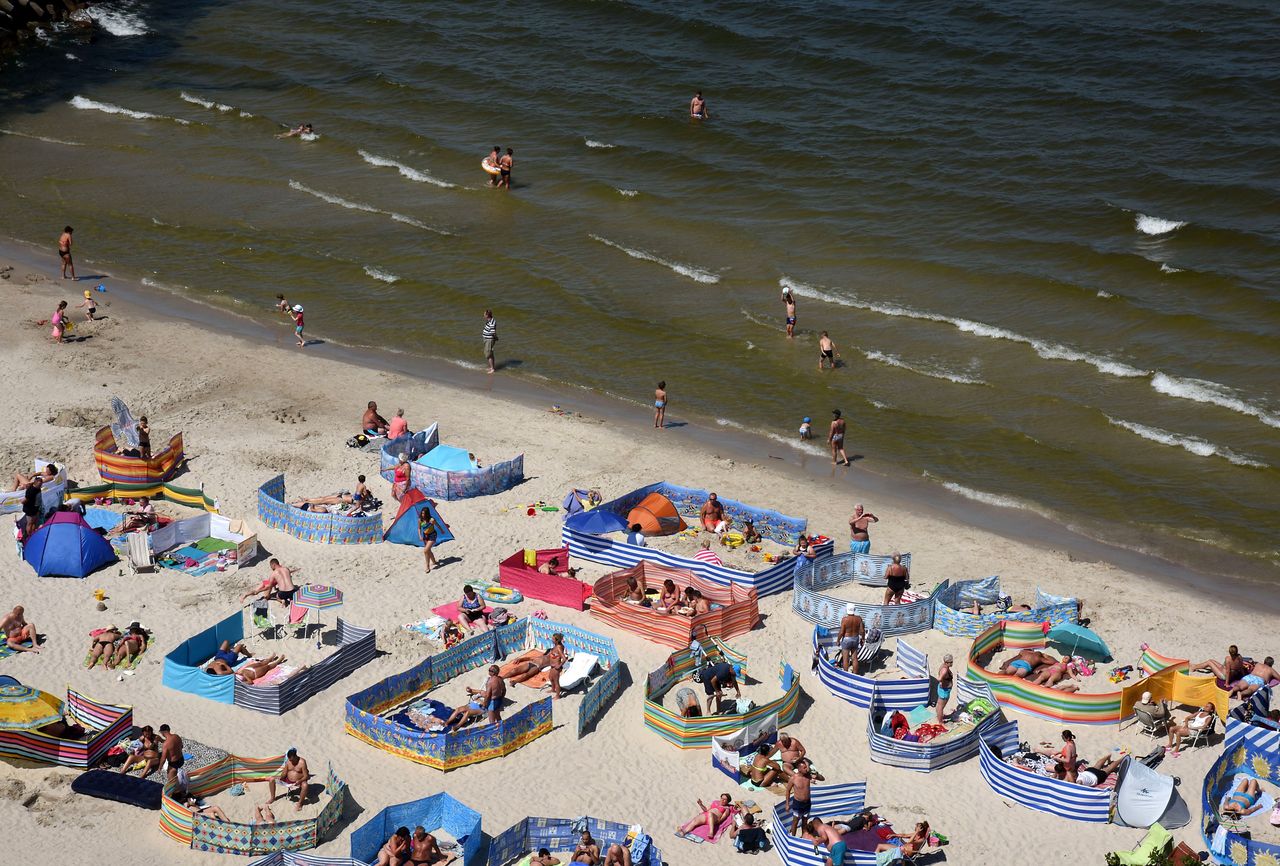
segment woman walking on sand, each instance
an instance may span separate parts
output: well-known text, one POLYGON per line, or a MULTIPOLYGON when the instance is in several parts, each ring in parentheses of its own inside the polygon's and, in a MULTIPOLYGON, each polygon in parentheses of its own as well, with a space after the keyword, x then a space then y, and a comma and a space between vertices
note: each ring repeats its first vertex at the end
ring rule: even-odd
POLYGON ((667 401, 666 385, 665 381, 660 381, 654 393, 654 405, 655 409, 654 420, 654 425, 656 429, 665 429, 665 412, 667 401))

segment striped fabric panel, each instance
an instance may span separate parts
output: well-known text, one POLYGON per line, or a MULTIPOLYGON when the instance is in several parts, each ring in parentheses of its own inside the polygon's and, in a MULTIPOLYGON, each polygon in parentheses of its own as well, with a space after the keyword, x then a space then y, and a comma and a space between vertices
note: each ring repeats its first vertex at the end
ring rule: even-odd
POLYGON ((897 666, 906 678, 919 679, 929 679, 930 675, 927 655, 911 646, 905 640, 898 638, 896 645, 895 653, 897 666))
POLYGON ((376 636, 374 630, 354 626, 339 617, 337 624, 339 646, 334 652, 318 663, 280 683, 260 686, 234 681, 234 703, 238 706, 268 714, 279 715, 294 708, 369 662, 376 656, 376 636))
MULTIPOLYGON (((1211 765, 1202 784, 1200 829, 1205 846, 1211 849, 1212 838, 1218 827, 1218 806, 1236 774, 1243 773, 1273 785, 1280 783, 1280 733, 1228 718, 1224 749, 1211 765)), ((1256 840, 1235 831, 1227 831, 1225 843, 1226 857, 1211 857, 1211 861, 1260 866, 1280 861, 1280 845, 1256 840)))
MULTIPOLYGON (((671 568, 689 571, 701 578, 722 587, 735 585, 754 588, 760 597, 786 591, 790 588, 797 560, 793 558, 785 559, 756 573, 735 570, 722 565, 718 566, 648 547, 641 547, 578 531, 562 525, 560 539, 574 557, 626 569, 647 562, 671 568)), ((817 559, 830 556, 833 546, 830 541, 817 547, 817 559)))
MULTIPOLYGON (((892 555, 864 553, 854 553, 847 554, 853 580, 865 586, 878 587, 883 587, 887 585, 886 570, 892 563, 893 559, 892 555)), ((911 563, 911 553, 902 553, 900 563, 910 571, 911 563)))
POLYGON ((214 513, 218 512, 218 504, 215 499, 206 495, 202 489, 180 487, 169 482, 150 481, 141 483, 111 482, 96 485, 79 487, 67 493, 66 499, 89 503, 98 498, 106 498, 114 500, 134 499, 146 496, 151 499, 169 501, 214 513))
POLYGON ((824 590, 856 581, 850 566, 850 554, 841 554, 828 560, 798 565, 793 580, 792 609, 796 614, 810 622, 830 628, 837 628, 850 603, 869 628, 876 627, 887 635, 907 634, 929 630, 933 625, 935 601, 950 585, 946 580, 934 588, 928 598, 904 604, 878 605, 853 602, 838 596, 825 594, 824 590))
POLYGON ((595 583, 593 591, 595 600, 589 611, 593 616, 615 627, 638 634, 651 641, 677 649, 687 648, 691 636, 712 636, 726 639, 750 632, 759 621, 759 611, 756 591, 738 584, 722 585, 705 580, 686 570, 669 568, 649 562, 642 562, 636 566, 605 575, 595 583), (655 608, 625 602, 628 581, 633 578, 650 588, 660 587, 664 580, 671 580, 680 592, 689 587, 699 590, 710 602, 721 605, 720 609, 692 618, 660 612, 655 608))
MULTIPOLYGON (((772 842, 782 862, 788 866, 826 866, 829 850, 826 846, 820 846, 815 853, 813 841, 789 835, 791 815, 785 798, 773 807, 771 819, 772 823, 772 842)), ((866 782, 835 785, 813 786, 811 790, 812 809, 810 814, 815 817, 847 817, 865 808, 866 782)), ((851 850, 846 853, 844 861, 845 866, 851 863, 861 866, 874 866, 875 856, 873 852, 862 852, 851 850)))
MULTIPOLYGON (((800 690, 799 679, 789 665, 783 664, 781 675, 781 686, 784 691, 781 697, 758 706, 746 714, 724 715, 708 715, 692 718, 685 718, 663 707, 658 701, 677 680, 668 677, 663 688, 653 692, 647 685, 644 709, 644 724, 668 742, 682 749, 710 748, 712 737, 726 735, 776 713, 780 725, 789 724, 794 717, 798 706, 800 690)), ((653 683, 653 673, 649 682, 653 683)))
POLYGON ((862 709, 868 709, 877 690, 884 706, 890 709, 909 710, 928 702, 932 682, 927 673, 921 679, 880 680, 846 671, 827 659, 824 648, 834 644, 834 637, 819 627, 815 627, 812 644, 818 663, 817 673, 820 681, 832 695, 862 709))
POLYGON ((308 542, 335 544, 358 544, 381 543, 383 538, 381 513, 351 516, 303 511, 287 503, 284 476, 279 475, 261 484, 258 493, 258 518, 268 526, 308 542))
MULTIPOLYGON (((993 729, 1007 724, 989 689, 984 684, 971 682, 963 678, 957 678, 956 683, 960 701, 965 702, 978 697, 986 697, 996 707, 996 711, 985 718, 975 727, 958 737, 939 743, 919 743, 897 740, 877 729, 875 722, 878 712, 868 712, 867 734, 872 760, 878 763, 926 773, 964 761, 977 754, 980 738, 985 735, 996 736, 996 744, 1001 748, 1016 746, 1016 728, 1011 730, 1015 741, 1010 745, 1007 731, 997 735, 993 729)), ((878 694, 873 700, 876 706, 882 706, 878 694)))
POLYGON ((345 858, 322 857, 304 852, 288 851, 278 851, 251 862, 250 866, 370 866, 361 861, 345 858))
POLYGON ((1089 788, 1074 783, 1043 776, 1015 767, 997 758, 992 750, 992 744, 1000 748, 1002 754, 1007 754, 1016 746, 1018 735, 1016 722, 1010 722, 994 729, 980 739, 979 754, 980 772, 991 788, 998 796, 1018 803, 1028 808, 1050 813, 1074 821, 1098 823, 1107 823, 1110 818, 1112 791, 1089 788))
MULTIPOLYGON (((1230 716, 1226 723, 1224 750, 1229 751, 1243 744, 1249 749, 1262 753, 1275 754, 1280 753, 1280 731, 1268 729, 1242 722, 1230 716)), ((1280 769, 1280 762, 1276 765, 1280 769)))
POLYGON ((95 438, 94 457, 99 473, 104 480, 131 483, 143 483, 169 480, 175 474, 183 459, 183 441, 181 433, 175 434, 163 450, 156 452, 149 458, 121 456, 118 452, 110 426, 105 426, 98 431, 95 438))

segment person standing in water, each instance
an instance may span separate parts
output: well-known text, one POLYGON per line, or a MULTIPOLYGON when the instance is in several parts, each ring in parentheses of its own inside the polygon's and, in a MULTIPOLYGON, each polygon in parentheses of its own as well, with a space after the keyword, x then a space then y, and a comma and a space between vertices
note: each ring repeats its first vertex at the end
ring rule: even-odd
POLYGON ((665 409, 667 404, 666 381, 659 381, 654 394, 655 403, 654 426, 658 429, 665 429, 665 409))
POLYGON ((305 347, 306 343, 303 335, 304 327, 304 309, 300 304, 294 304, 291 310, 291 315, 295 325, 295 334, 300 348, 305 347))
POLYGON ((513 148, 507 148, 506 154, 499 159, 498 164, 500 172, 499 186, 503 187, 509 190, 511 186, 511 173, 514 165, 513 152, 513 148))
POLYGON ((838 355, 837 348, 826 331, 822 331, 819 340, 820 357, 819 362, 819 371, 825 369, 825 364, 829 362, 833 371, 836 367, 836 363, 835 359, 838 355))
POLYGON ((689 109, 691 119, 709 119, 709 111, 701 91, 697 91, 691 100, 689 109))
POLYGON ((793 296, 789 290, 784 290, 782 297, 785 305, 786 313, 786 333, 789 338, 793 338, 796 321, 796 303, 793 296))
POLYGON ((841 410, 835 408, 832 413, 833 417, 830 427, 828 440, 831 448, 834 465, 849 465, 849 460, 845 451, 844 443, 846 428, 846 422, 841 416, 841 410))
POLYGON ((495 187, 498 185, 500 176, 500 168, 501 150, 500 146, 494 146, 490 154, 484 158, 483 162, 486 167, 491 167, 490 178, 490 186, 495 187))
POLYGON ((484 324, 482 332, 483 348, 488 368, 487 372, 491 374, 496 371, 494 354, 495 344, 498 339, 496 320, 491 309, 485 309, 484 314, 484 324))
POLYGON ((64 230, 59 239, 58 244, 58 250, 62 266, 62 279, 68 279, 67 274, 69 268, 70 270, 70 279, 74 281, 79 280, 76 276, 72 256, 72 240, 73 228, 69 225, 64 227, 64 230))

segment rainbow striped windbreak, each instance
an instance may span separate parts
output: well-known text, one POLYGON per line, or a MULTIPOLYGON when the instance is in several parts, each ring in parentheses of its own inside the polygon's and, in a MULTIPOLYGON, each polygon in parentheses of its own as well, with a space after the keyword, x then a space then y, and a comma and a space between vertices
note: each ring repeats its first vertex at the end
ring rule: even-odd
POLYGON ((87 503, 92 503, 95 499, 104 498, 114 500, 137 499, 145 496, 153 500, 163 500, 214 513, 218 512, 218 501, 209 496, 201 489, 180 487, 163 481, 131 482, 110 481, 102 484, 80 487, 66 492, 66 499, 87 503))
MULTIPOLYGON (((1005 620, 987 629, 974 638, 967 660, 967 677, 986 682, 1002 707, 1013 709, 1053 721, 1071 724, 1105 724, 1117 722, 1124 718, 1122 707, 1125 690, 1142 690, 1144 681, 1140 679, 1122 689, 1100 693, 1070 693, 1043 686, 1034 685, 1020 678, 987 670, 978 660, 1005 649, 1042 648, 1045 644, 1045 625, 1041 623, 1024 623, 1005 620)), ((1145 649, 1139 661, 1140 667, 1149 675, 1172 667, 1186 670, 1187 660, 1164 656, 1150 649, 1145 649)))
POLYGON ((102 478, 110 482, 141 483, 164 481, 173 477, 181 465, 184 457, 182 436, 180 432, 172 436, 164 449, 147 458, 124 456, 119 453, 110 425, 101 428, 97 431, 93 453, 96 466, 102 478))

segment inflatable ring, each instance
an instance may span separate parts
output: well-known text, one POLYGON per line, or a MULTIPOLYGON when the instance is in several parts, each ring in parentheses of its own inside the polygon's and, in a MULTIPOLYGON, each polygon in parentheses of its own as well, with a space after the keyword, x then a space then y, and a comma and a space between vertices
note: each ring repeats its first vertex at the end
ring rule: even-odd
POLYGON ((521 592, 514 589, 498 586, 487 586, 482 590, 482 594, 485 600, 501 604, 517 604, 524 600, 521 592))
POLYGON ((745 543, 745 538, 743 534, 738 532, 726 532, 724 535, 724 540, 726 545, 731 548, 736 548, 745 543))
POLYGON ((500 174, 500 169, 496 166, 491 164, 485 160, 482 160, 482 170, 491 176, 496 176, 500 174))

